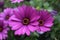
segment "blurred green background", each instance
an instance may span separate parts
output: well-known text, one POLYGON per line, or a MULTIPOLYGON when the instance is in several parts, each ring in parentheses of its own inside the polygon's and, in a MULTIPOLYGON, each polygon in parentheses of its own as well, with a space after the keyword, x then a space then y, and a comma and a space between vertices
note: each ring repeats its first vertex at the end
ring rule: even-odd
POLYGON ((28 1, 24 0, 25 1, 18 4, 18 3, 13 4, 8 0, 4 0, 4 8, 11 7, 13 8, 23 4, 30 5, 34 7, 38 10, 42 9, 46 9, 46 10, 50 11, 54 10, 57 11, 56 15, 54 15, 54 19, 55 18, 53 27, 52 27, 50 32, 42 33, 44 34, 39 34, 35 32, 36 33, 31 33, 31 37, 30 35, 29 37, 25 35, 23 36, 16 36, 13 34, 14 32, 10 30, 8 34, 9 35, 7 40, 60 40, 60 0, 32 0, 28 1))

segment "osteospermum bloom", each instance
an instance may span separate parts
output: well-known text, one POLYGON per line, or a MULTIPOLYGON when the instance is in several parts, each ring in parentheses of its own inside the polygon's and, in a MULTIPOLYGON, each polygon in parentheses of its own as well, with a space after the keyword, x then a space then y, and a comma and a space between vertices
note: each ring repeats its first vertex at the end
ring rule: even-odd
POLYGON ((38 13, 39 16, 40 14, 40 17, 38 21, 39 22, 38 26, 38 30, 37 30, 40 34, 40 32, 44 33, 45 32, 50 31, 51 27, 52 27, 54 18, 50 15, 52 14, 48 14, 50 13, 46 10, 40 10, 38 13))
POLYGON ((8 30, 7 24, 3 21, 5 20, 0 20, 0 40, 6 39, 8 36, 7 34, 9 29, 8 30))
POLYGON ((0 14, 0 18, 4 19, 8 24, 9 19, 13 14, 13 9, 11 8, 8 8, 4 9, 4 11, 0 14))
POLYGON ((4 2, 0 2, 0 11, 3 11, 4 9, 4 2))
POLYGON ((57 11, 54 10, 50 11, 50 12, 52 16, 56 16, 57 15, 57 11))
POLYGON ((4 2, 0 2, 0 7, 1 9, 4 5, 4 2))
POLYGON ((13 3, 19 3, 25 0, 9 0, 13 3))
POLYGON ((25 34, 30 35, 30 32, 34 32, 37 28, 36 29, 36 25, 38 25, 37 19, 38 21, 39 16, 36 15, 36 12, 34 8, 30 6, 20 6, 22 7, 15 8, 13 13, 16 15, 13 15, 10 19, 9 25, 10 25, 12 30, 15 30, 15 35, 24 35, 25 34))

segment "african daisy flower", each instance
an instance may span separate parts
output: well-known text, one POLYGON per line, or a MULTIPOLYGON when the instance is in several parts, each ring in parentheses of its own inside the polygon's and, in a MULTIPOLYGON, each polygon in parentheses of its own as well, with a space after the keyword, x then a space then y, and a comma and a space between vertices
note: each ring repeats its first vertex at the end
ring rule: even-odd
POLYGON ((30 6, 20 6, 22 7, 15 8, 13 13, 16 15, 13 15, 10 19, 9 25, 10 25, 12 30, 15 30, 15 35, 22 35, 27 34, 29 37, 30 33, 30 32, 34 32, 37 28, 36 29, 36 25, 38 25, 37 19, 38 21, 39 16, 36 15, 36 13, 35 9, 30 6))
POLYGON ((9 20, 10 16, 14 15, 12 14, 13 12, 12 8, 8 8, 4 9, 4 11, 0 14, 0 18, 3 18, 7 23, 9 20))
POLYGON ((43 32, 41 33, 45 32, 50 31, 51 26, 52 28, 54 18, 50 15, 52 14, 49 14, 49 12, 45 10, 40 10, 38 14, 39 16, 40 14, 40 17, 38 21, 39 22, 38 27, 38 32, 43 32))
POLYGON ((0 11, 3 11, 4 9, 4 2, 0 2, 0 11))
POLYGON ((57 11, 54 10, 50 11, 50 12, 52 16, 56 16, 57 15, 57 11))
POLYGON ((4 5, 4 2, 0 2, 0 7, 1 9, 4 5))
POLYGON ((0 40, 6 39, 8 36, 7 34, 9 29, 8 30, 7 24, 4 22, 5 21, 0 19, 0 40))
POLYGON ((11 0, 12 3, 19 3, 25 0, 11 0))

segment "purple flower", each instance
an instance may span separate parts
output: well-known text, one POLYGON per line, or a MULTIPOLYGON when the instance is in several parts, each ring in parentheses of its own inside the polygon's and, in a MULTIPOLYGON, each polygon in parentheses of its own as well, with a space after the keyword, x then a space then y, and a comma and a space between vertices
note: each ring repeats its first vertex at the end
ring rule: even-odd
POLYGON ((36 13, 37 13, 35 9, 30 6, 20 6, 22 7, 15 8, 13 13, 16 15, 13 15, 10 19, 9 25, 10 25, 12 30, 15 30, 15 35, 24 35, 25 34, 30 35, 30 32, 34 32, 37 28, 36 29, 36 25, 38 25, 37 19, 38 21, 39 16, 36 15, 36 13))
POLYGON ((0 11, 3 11, 4 9, 4 2, 0 2, 0 11))
POLYGON ((52 16, 53 16, 57 15, 57 11, 53 10, 50 12, 52 16))
POLYGON ((44 32, 43 33, 51 30, 49 29, 52 27, 54 18, 50 15, 52 14, 49 14, 49 12, 45 10, 40 10, 38 14, 39 16, 40 14, 40 17, 38 21, 39 22, 38 26, 38 30, 36 31, 40 32, 44 32))
POLYGON ((21 1, 25 1, 23 0, 11 0, 12 3, 20 3, 21 1))
POLYGON ((4 2, 0 2, 0 7, 1 9, 4 5, 4 2))
POLYGON ((4 22, 5 21, 0 19, 0 40, 6 39, 8 36, 7 34, 9 29, 8 30, 7 24, 4 22))
POLYGON ((13 9, 11 8, 8 8, 4 9, 4 11, 0 14, 0 18, 4 19, 7 23, 8 22, 10 17, 13 15, 13 9))

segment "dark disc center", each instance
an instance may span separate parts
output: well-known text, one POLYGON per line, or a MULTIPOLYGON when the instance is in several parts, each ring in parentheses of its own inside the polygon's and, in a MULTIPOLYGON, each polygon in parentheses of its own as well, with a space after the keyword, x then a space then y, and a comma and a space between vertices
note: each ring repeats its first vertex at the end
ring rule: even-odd
POLYGON ((39 24, 41 27, 44 23, 43 20, 39 20, 39 24))
POLYGON ((24 26, 25 25, 29 24, 29 19, 28 18, 24 18, 23 21, 24 26))
POLYGON ((8 14, 6 17, 6 20, 8 20, 10 16, 8 14))
POLYGON ((0 27, 0 32, 4 31, 3 30, 3 27, 0 27))

